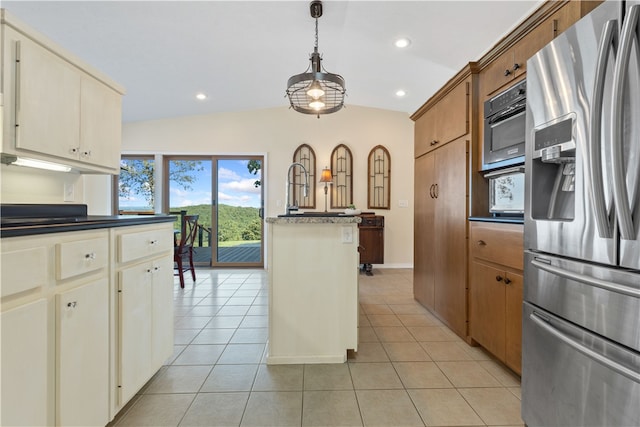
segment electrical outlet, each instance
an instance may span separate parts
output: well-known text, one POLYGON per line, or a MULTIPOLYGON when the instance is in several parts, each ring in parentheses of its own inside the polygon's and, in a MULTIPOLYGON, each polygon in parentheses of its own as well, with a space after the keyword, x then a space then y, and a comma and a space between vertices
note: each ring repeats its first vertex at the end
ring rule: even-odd
POLYGON ((408 200, 399 200, 398 205, 398 206, 402 208, 406 208, 410 205, 409 204, 408 200))
POLYGON ((64 190, 63 198, 64 202, 73 202, 75 199, 75 191, 74 184, 72 183, 65 183, 63 192, 64 190))
POLYGON ((352 227, 348 226, 343 226, 342 229, 342 243, 353 243, 353 231, 352 227))

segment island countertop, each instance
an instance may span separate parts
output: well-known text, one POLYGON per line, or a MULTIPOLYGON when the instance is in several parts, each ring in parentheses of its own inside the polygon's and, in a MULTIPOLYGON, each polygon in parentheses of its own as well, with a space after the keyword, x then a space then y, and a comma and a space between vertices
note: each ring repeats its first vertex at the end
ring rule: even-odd
POLYGON ((266 218, 266 222, 270 224, 329 224, 333 223, 338 224, 359 224, 362 220, 360 217, 348 215, 324 216, 310 216, 302 214, 294 214, 289 216, 269 217, 266 218))

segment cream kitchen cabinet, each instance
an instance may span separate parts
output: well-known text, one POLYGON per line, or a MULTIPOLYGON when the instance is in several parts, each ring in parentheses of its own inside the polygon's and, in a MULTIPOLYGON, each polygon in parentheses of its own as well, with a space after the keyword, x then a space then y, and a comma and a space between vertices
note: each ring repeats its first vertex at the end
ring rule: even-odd
POLYGON ((118 360, 117 381, 119 394, 116 405, 120 408, 147 382, 173 352, 173 256, 172 228, 170 223, 153 226, 131 227, 116 231, 118 310, 117 318, 119 335, 117 356, 118 360))
POLYGON ((2 329, 2 425, 104 425, 109 422, 109 236, 107 230, 51 234, 2 239, 2 329))
POLYGON ((56 407, 56 424, 63 426, 100 426, 109 422, 109 290, 107 277, 103 277, 56 295, 56 407))
MULTIPOLYGON (((5 311, 0 315, 1 329, 1 392, 0 425, 5 426, 39 426, 50 425, 49 408, 49 385, 52 378, 49 374, 49 351, 47 338, 48 332, 47 325, 48 313, 46 300, 41 297, 33 301, 5 311)), ((7 266, 3 262, 3 271, 7 266)))
POLYGON ((2 47, 2 65, 4 104, 3 154, 43 160, 66 164, 82 172, 118 174, 121 142, 121 97, 125 90, 97 71, 92 69, 66 51, 17 21, 3 10, 2 19, 3 40, 2 47))

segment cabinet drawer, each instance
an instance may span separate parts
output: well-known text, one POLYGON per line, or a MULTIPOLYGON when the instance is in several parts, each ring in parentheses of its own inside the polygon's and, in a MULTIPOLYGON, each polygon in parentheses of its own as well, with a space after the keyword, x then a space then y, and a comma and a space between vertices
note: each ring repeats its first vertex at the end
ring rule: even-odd
POLYGON ((123 263, 172 250, 173 246, 172 236, 169 230, 165 229, 156 229, 152 230, 128 233, 118 236, 118 262, 123 263))
POLYGON ((518 224, 481 223, 475 222, 471 222, 470 253, 472 257, 489 261, 516 269, 523 270, 523 226, 518 224))
POLYGON ((108 266, 108 238, 94 238, 92 239, 61 243, 56 245, 57 273, 56 278, 60 280, 102 269, 108 266))
POLYGON ((362 216, 361 218, 362 220, 360 224, 359 223, 359 227, 363 228, 364 227, 368 227, 383 228, 384 226, 384 217, 382 216, 362 216))
POLYGON ((47 280, 47 251, 45 247, 38 247, 21 250, 11 251, 2 253, 1 258, 2 269, 1 274, 1 297, 8 296, 43 286, 47 280))

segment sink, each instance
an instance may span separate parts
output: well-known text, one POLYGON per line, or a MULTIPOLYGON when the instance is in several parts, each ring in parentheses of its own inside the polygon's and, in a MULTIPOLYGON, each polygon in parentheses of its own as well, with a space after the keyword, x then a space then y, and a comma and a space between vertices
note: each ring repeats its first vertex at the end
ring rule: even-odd
POLYGON ((277 217, 337 217, 354 216, 352 215, 347 215, 341 212, 296 212, 298 213, 282 214, 277 217))

